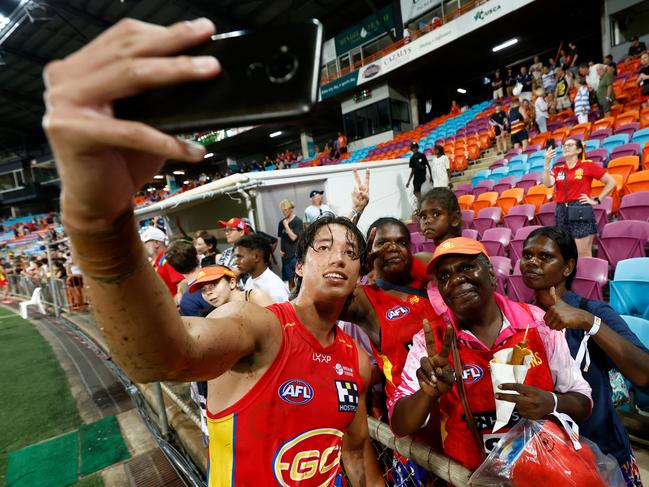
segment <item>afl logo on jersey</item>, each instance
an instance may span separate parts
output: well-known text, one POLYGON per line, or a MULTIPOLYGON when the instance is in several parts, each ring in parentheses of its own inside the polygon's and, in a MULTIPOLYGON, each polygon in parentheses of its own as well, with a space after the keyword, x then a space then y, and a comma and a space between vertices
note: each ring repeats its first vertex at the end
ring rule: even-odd
POLYGON ((391 321, 396 320, 402 318, 408 314, 409 314, 410 310, 407 306, 399 305, 389 309, 386 313, 386 318, 391 321))
POLYGON ((308 485, 331 485, 339 470, 343 432, 333 428, 321 428, 307 431, 284 443, 275 454, 273 460, 273 466, 274 474, 279 485, 286 487, 292 487, 303 481, 308 481, 308 485))
POLYGON ((284 401, 291 404, 306 404, 313 398, 314 394, 313 388, 307 382, 297 379, 292 379, 283 383, 278 390, 279 397, 284 401))
POLYGON ((483 374, 483 370, 478 366, 474 364, 465 364, 463 367, 462 377, 465 384, 470 384, 474 383, 478 381, 482 378, 483 374))

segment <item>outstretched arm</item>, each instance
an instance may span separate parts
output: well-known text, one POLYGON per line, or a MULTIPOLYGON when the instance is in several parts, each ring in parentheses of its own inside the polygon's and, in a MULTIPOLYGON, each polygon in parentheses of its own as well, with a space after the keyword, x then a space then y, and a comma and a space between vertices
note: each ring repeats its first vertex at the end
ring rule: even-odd
POLYGON ((207 19, 178 23, 168 28, 128 19, 119 22, 81 49, 62 60, 51 63, 45 69, 45 98, 47 109, 43 122, 61 178, 61 203, 62 219, 73 248, 74 258, 84 276, 96 321, 107 339, 113 357, 136 381, 206 379, 222 374, 241 358, 258 350, 274 316, 265 310, 249 305, 228 306, 216 320, 198 319, 181 320, 170 294, 147 261, 134 223, 132 196, 161 169, 167 159, 195 162, 202 161, 205 150, 201 145, 162 133, 142 123, 115 119, 113 115, 113 101, 156 87, 182 82, 208 79, 217 76, 221 67, 214 57, 171 56, 176 53, 208 40, 214 32, 214 25, 207 19), (257 324, 258 318, 267 321, 266 325, 257 324), (105 191, 108 180, 112 191, 105 191))

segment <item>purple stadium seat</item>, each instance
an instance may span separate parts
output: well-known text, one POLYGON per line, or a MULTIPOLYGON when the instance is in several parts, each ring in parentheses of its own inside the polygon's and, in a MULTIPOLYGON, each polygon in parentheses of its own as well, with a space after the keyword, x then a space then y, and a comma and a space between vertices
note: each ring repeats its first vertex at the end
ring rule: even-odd
POLYGON ((484 208, 478 212, 478 214, 473 221, 473 228, 478 231, 479 236, 481 237, 485 230, 496 227, 497 224, 501 221, 502 213, 502 209, 499 207, 487 207, 489 208, 484 208))
POLYGON ((530 303, 534 300, 534 292, 526 286, 523 280, 520 268, 520 264, 517 259, 511 276, 509 276, 507 294, 510 299, 514 301, 530 303))
POLYGON ((623 220, 632 220, 649 221, 649 191, 640 191, 642 192, 632 193, 625 195, 618 210, 618 219, 623 220))
POLYGON ((603 259, 592 257, 579 257, 577 264, 577 268, 576 275, 572 283, 571 289, 576 293, 588 299, 597 300, 603 300, 603 288, 608 282, 608 262, 603 259))
POLYGON ((462 210, 461 213, 461 217, 463 224, 463 228, 468 229, 474 228, 473 227, 474 211, 472 210, 462 210))
POLYGON ((613 149, 611 153, 610 160, 626 156, 639 156, 642 150, 639 143, 628 143, 617 146, 613 149))
POLYGON ((434 253, 436 246, 433 240, 426 240, 420 244, 420 252, 427 252, 434 253))
POLYGON ((613 135, 613 130, 610 128, 603 128, 605 129, 600 129, 595 131, 590 134, 589 138, 590 140, 595 139, 599 139, 601 143, 601 141, 610 136, 613 135))
POLYGON ((506 176, 502 178, 493 187, 493 191, 498 191, 499 195, 504 191, 513 187, 516 183, 517 178, 514 176, 506 176))
POLYGON ((541 183, 542 177, 542 173, 534 172, 523 175, 521 179, 517 182, 515 186, 519 188, 523 188, 525 193, 533 186, 541 183))
POLYGON ((620 260, 645 256, 645 246, 649 238, 649 222, 633 220, 622 220, 606 224, 599 239, 600 249, 601 253, 600 257, 604 257, 609 263, 614 270, 620 260))
POLYGON ((542 205, 536 217, 538 222, 541 226, 555 226, 555 216, 556 202, 549 202, 542 205))
POLYGON ((412 253, 416 253, 419 252, 421 248, 421 244, 426 240, 422 233, 418 232, 414 232, 410 234, 411 238, 411 249, 412 253))
POLYGON ((513 148, 511 149, 505 153, 504 157, 509 161, 510 159, 516 155, 520 154, 523 151, 519 148, 513 148))
POLYGON ((535 216, 535 205, 529 204, 520 204, 512 207, 504 218, 504 225, 508 228, 515 232, 519 229, 532 223, 535 216))
POLYGON ((411 234, 420 231, 420 227, 418 221, 412 221, 412 222, 407 224, 407 227, 409 231, 411 234))
POLYGON ((624 125, 615 130, 614 133, 615 134, 625 133, 629 135, 629 140, 631 140, 631 138, 635 132, 635 131, 640 129, 640 123, 638 122, 633 122, 624 125))
POLYGON ((595 218, 599 233, 601 234, 605 225, 608 223, 610 215, 612 211, 612 198, 608 196, 599 204, 593 206, 593 209, 595 218))
POLYGON ((516 231, 513 238, 510 243, 510 257, 513 261, 517 261, 521 258, 522 254, 523 243, 530 233, 536 229, 542 227, 539 225, 531 225, 529 226, 523 227, 516 231))
POLYGON ((609 155, 607 149, 594 149, 586 152, 586 158, 598 164, 602 167, 606 166, 609 158, 609 155))
POLYGON ((508 257, 498 256, 490 256, 491 262, 497 277, 497 286, 496 291, 504 296, 506 292, 506 288, 511 272, 512 268, 511 261, 508 257))
POLYGON ((537 151, 542 149, 542 148, 540 144, 530 144, 523 152, 522 150, 522 154, 530 155, 537 151))
POLYGON ((489 192, 493 190, 494 181, 490 179, 479 181, 476 186, 475 189, 474 187, 472 192, 476 198, 481 194, 487 192, 489 192))
POLYGON ((478 234, 477 230, 473 229, 465 228, 462 231, 462 237, 478 240, 479 235, 478 234))
POLYGON ((508 161, 505 159, 498 159, 489 166, 489 169, 492 170, 495 168, 500 167, 507 165, 508 161))
POLYGON ((506 250, 512 238, 512 233, 511 229, 505 227, 489 228, 483 232, 481 240, 482 243, 485 247, 489 256, 506 256, 506 250))

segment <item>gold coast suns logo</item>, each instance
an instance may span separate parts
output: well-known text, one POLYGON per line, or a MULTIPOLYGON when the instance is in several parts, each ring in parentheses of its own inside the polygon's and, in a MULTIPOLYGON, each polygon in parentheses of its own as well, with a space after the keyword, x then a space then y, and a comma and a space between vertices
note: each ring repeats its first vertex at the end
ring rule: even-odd
POLYGON ((277 481, 281 486, 292 487, 301 481, 312 479, 309 485, 330 485, 339 470, 343 432, 333 428, 320 428, 305 432, 284 443, 276 453, 273 460, 274 473, 277 481))

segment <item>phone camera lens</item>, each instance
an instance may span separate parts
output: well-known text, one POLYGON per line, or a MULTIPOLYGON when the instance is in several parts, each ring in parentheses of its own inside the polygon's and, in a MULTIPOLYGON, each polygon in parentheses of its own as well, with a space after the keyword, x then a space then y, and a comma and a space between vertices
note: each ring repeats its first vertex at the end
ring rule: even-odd
POLYGON ((292 79, 297 71, 299 65, 297 57, 291 53, 290 53, 287 46, 282 46, 279 51, 272 56, 267 66, 267 74, 271 82, 276 83, 284 83, 292 79))

